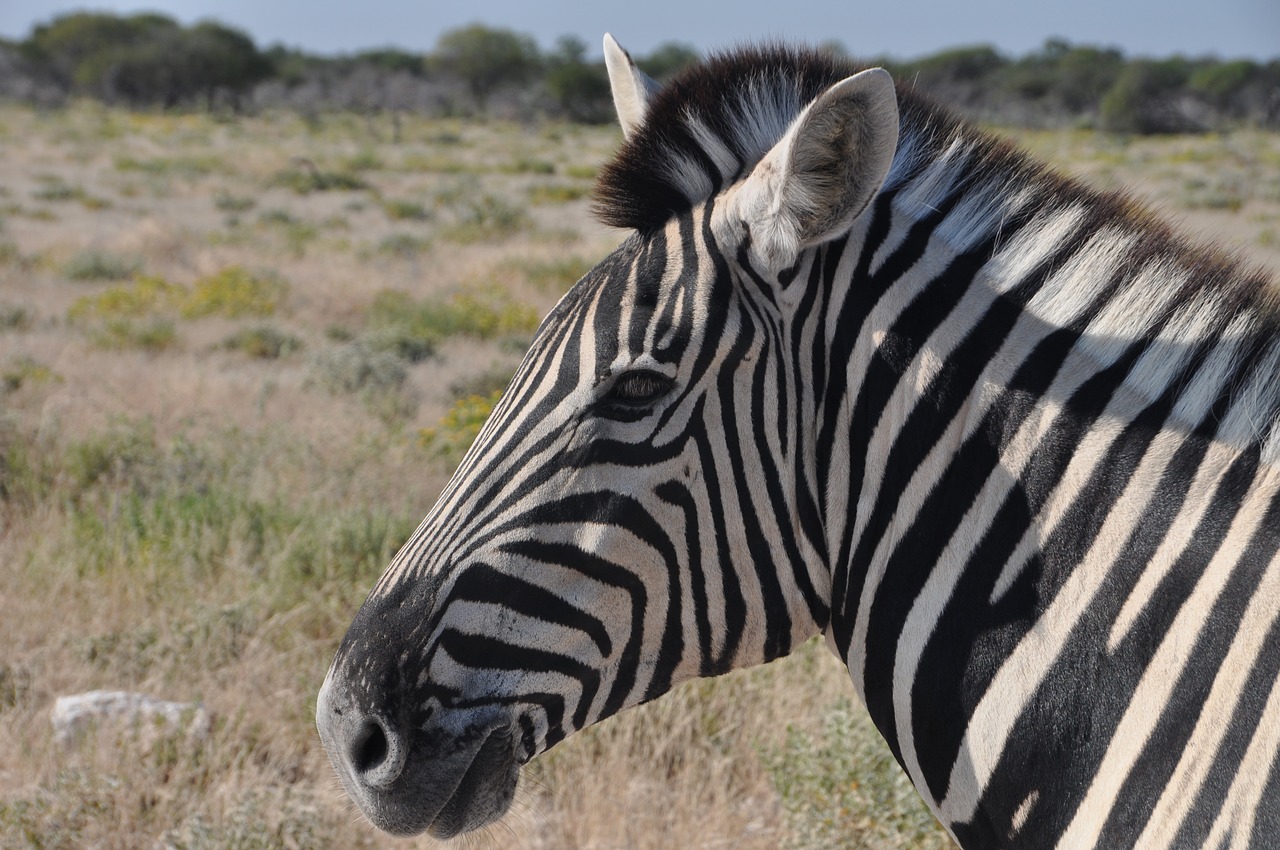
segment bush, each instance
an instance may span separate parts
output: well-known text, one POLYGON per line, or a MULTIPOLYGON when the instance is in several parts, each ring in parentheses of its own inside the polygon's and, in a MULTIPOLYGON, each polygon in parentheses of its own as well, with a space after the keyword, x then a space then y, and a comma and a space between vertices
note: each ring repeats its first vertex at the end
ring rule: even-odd
POLYGON ((105 251, 87 250, 76 254, 64 265, 62 271, 64 276, 72 280, 83 281, 117 281, 129 279, 140 270, 141 264, 137 259, 128 259, 105 251))
POLYGON ((782 748, 766 754, 765 759, 787 815, 793 847, 804 850, 843 846, 847 836, 858 835, 871 846, 949 849, 952 845, 880 738, 865 712, 842 700, 826 709, 822 733, 813 735, 791 728, 782 748))
POLYGON ((177 333, 172 321, 164 318, 155 318, 144 321, 137 321, 126 319, 114 319, 106 321, 91 334, 92 343, 100 347, 110 349, 140 349, 151 352, 165 351, 177 343, 177 333))
POLYGON ((396 220, 424 221, 429 218, 429 214, 425 207, 420 203, 403 200, 388 199, 382 202, 382 208, 389 218, 396 220))
POLYGON ((32 325, 33 317, 25 307, 0 303, 0 331, 19 331, 28 329, 32 325))
POLYGON ((612 120, 612 106, 607 73, 603 65, 584 62, 586 45, 575 36, 563 36, 558 40, 556 51, 548 58, 545 85, 560 115, 575 121, 602 123, 612 120))
POLYGON ((224 191, 220 191, 214 194, 214 203, 216 208, 221 211, 233 213, 245 212, 251 209, 257 204, 254 198, 238 196, 224 191))
POLYGON ((522 274, 528 282, 545 291, 563 293, 593 268, 594 263, 579 256, 566 256, 559 259, 536 261, 514 261, 510 265, 504 264, 504 269, 508 268, 513 272, 522 274))
POLYGON ((171 283, 160 276, 139 276, 129 283, 112 287, 95 295, 84 296, 76 300, 71 307, 68 315, 73 320, 96 318, 107 319, 137 318, 177 309, 187 297, 187 290, 180 285, 171 283))
POLYGON ((590 192, 587 188, 580 185, 568 184, 544 184, 540 183, 530 187, 529 192, 530 201, 534 204, 551 204, 566 203, 578 200, 586 196, 590 192))
POLYGON ((689 65, 697 62, 700 58, 698 51, 692 46, 676 42, 664 42, 647 55, 636 59, 637 66, 651 77, 660 82, 664 82, 689 65))
POLYGON ((421 340, 430 347, 449 336, 464 335, 486 340, 534 330, 538 324, 538 315, 532 308, 512 301, 504 292, 495 290, 487 293, 459 293, 444 299, 426 299, 415 303, 406 293, 399 291, 384 291, 376 297, 367 314, 366 321, 371 330, 393 329, 406 337, 421 340))
POLYGON ((490 95, 503 86, 510 86, 526 79, 539 69, 541 62, 537 46, 531 37, 505 29, 488 27, 480 24, 473 24, 446 32, 438 40, 433 58, 435 66, 462 79, 468 87, 478 106, 483 109, 490 95))
POLYGON ((257 359, 278 359, 300 350, 303 342, 296 337, 285 333, 273 327, 264 325, 256 327, 241 329, 226 339, 221 346, 225 349, 238 351, 257 359))
POLYGON ((53 180, 47 182, 39 188, 32 191, 31 195, 34 199, 51 202, 59 202, 83 199, 87 196, 82 188, 68 184, 60 180, 53 180))
POLYGON ((1207 100, 1216 107, 1222 109, 1229 108, 1236 96, 1260 75, 1261 68, 1249 59, 1228 62, 1211 62, 1199 68, 1192 73, 1187 83, 1189 89, 1207 100))
POLYGON ((296 160, 296 167, 279 171, 271 178, 270 185, 292 189, 299 194, 307 194, 320 191, 352 191, 369 189, 368 184, 358 176, 348 171, 323 171, 307 160, 296 160))
POLYGON ((230 266, 212 275, 196 280, 192 291, 183 304, 181 313, 184 317, 193 318, 216 315, 232 318, 247 316, 268 316, 275 311, 287 293, 288 288, 285 282, 272 275, 255 275, 238 266, 230 266))
POLYGON ((371 412, 388 422, 401 421, 411 415, 417 406, 416 400, 404 390, 408 374, 404 359, 392 352, 375 350, 364 341, 359 340, 318 352, 312 361, 309 373, 311 382, 334 395, 356 394, 371 412))
POLYGON ((456 401, 472 396, 488 397, 497 394, 501 394, 509 384, 513 376, 511 369, 495 369, 497 368, 464 377, 450 384, 449 390, 450 394, 456 401))
POLYGON ((420 444, 430 452, 445 459, 452 466, 458 463, 474 441, 502 394, 502 390, 497 390, 485 395, 473 395, 458 399, 435 427, 422 429, 419 434, 420 444))
POLYGON ((401 233, 389 236, 380 241, 375 249, 377 253, 403 259, 414 259, 429 249, 431 244, 430 240, 424 237, 401 233))
POLYGON ((28 44, 28 51, 53 65, 77 90, 110 100, 122 100, 134 105, 174 106, 203 97, 208 104, 218 90, 238 95, 268 75, 272 69, 248 35, 210 20, 183 28, 166 15, 140 14, 124 17, 93 13, 74 13, 56 18, 49 24, 36 27, 28 44))
POLYGON ((1200 129, 1178 110, 1175 101, 1176 95, 1189 76, 1190 68, 1185 60, 1177 58, 1163 61, 1136 60, 1127 66, 1101 103, 1101 119, 1103 128, 1115 132, 1146 134, 1184 132, 1200 129))
POLYGON ((467 243, 504 239, 529 226, 531 222, 525 211, 511 205, 500 198, 488 194, 464 201, 458 216, 458 223, 446 229, 443 235, 456 242, 467 243))
POLYGON ((0 373, 0 391, 7 392, 14 392, 25 386, 62 382, 62 377, 48 367, 26 356, 19 356, 11 359, 9 363, 0 373))

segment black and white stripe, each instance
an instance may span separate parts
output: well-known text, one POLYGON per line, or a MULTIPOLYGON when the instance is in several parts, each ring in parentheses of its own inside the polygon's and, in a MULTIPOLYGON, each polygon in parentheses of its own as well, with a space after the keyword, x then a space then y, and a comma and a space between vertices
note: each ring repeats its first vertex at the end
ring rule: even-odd
POLYGON ((1226 257, 1190 247, 1146 211, 1063 178, 905 89, 825 55, 772 47, 725 54, 685 73, 659 92, 608 38, 605 49, 626 143, 600 179, 600 217, 635 233, 573 289, 545 321, 513 382, 440 500, 374 589, 340 648, 316 709, 322 736, 347 789, 378 826, 450 836, 502 815, 522 763, 577 730, 692 678, 771 660, 824 632, 896 756, 933 810, 965 848, 1280 847, 1280 341, 1275 284, 1226 257))

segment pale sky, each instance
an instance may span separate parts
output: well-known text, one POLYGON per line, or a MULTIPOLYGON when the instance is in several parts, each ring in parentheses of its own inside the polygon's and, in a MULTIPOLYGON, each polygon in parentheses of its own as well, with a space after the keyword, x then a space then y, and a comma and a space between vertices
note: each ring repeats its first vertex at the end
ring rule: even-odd
POLYGON ((1267 59, 1280 57, 1280 0, 1031 0, 786 0, 698 3, 691 0, 647 0, 617 5, 601 0, 293 0, 92 0, 88 3, 59 0, 0 0, 0 37, 25 38, 34 23, 46 21, 57 13, 86 8, 122 12, 161 11, 187 23, 209 16, 249 32, 261 47, 278 42, 327 55, 389 45, 421 52, 431 49, 442 32, 475 21, 532 35, 545 50, 561 34, 576 34, 598 55, 603 32, 610 31, 633 53, 644 54, 664 41, 680 41, 705 51, 770 37, 809 42, 839 41, 856 56, 913 58, 951 46, 987 43, 1015 56, 1040 46, 1049 37, 1062 37, 1074 43, 1119 47, 1129 56, 1182 54, 1267 59))

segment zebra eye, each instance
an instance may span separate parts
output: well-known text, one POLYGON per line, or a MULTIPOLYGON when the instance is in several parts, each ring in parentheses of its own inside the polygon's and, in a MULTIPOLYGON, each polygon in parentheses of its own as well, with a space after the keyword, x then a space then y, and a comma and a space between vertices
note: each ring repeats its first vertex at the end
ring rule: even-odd
POLYGON ((637 370, 623 374, 615 381, 601 400, 599 407, 601 412, 614 418, 628 418, 643 411, 657 401, 671 389, 674 383, 671 378, 651 370, 637 370))

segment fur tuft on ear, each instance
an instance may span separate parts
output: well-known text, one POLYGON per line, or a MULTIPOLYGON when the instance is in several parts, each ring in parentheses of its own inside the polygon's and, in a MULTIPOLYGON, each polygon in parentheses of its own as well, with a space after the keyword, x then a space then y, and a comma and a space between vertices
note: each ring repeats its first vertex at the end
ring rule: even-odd
POLYGON ((883 185, 896 153, 899 120, 896 94, 890 74, 880 68, 864 71, 831 86, 796 117, 781 140, 763 158, 739 187, 734 212, 752 233, 753 251, 772 272, 793 265, 800 251, 829 240, 848 230, 883 185))
POLYGON ((630 56, 611 35, 606 33, 603 40, 605 60, 615 107, 625 138, 631 138, 643 123, 651 98, 660 88, 659 84, 639 70, 630 56))

